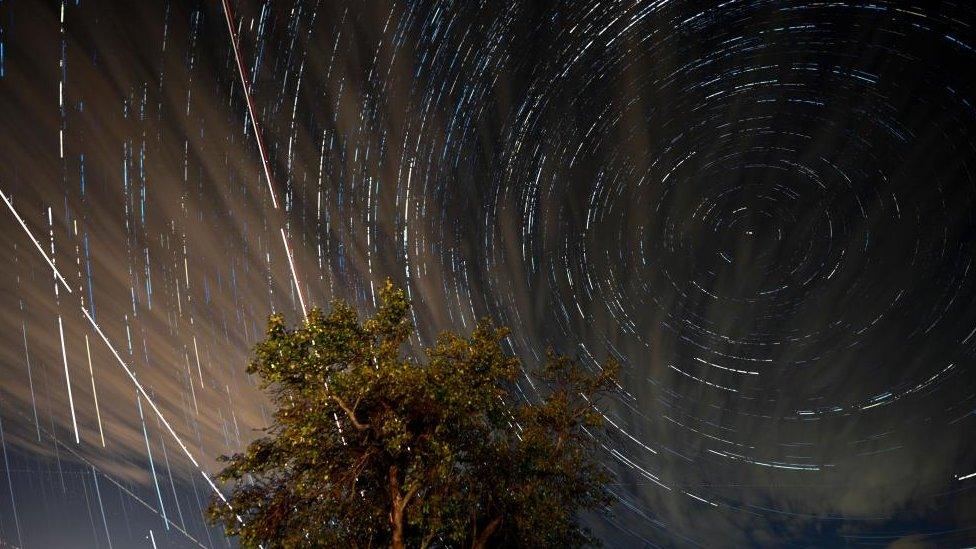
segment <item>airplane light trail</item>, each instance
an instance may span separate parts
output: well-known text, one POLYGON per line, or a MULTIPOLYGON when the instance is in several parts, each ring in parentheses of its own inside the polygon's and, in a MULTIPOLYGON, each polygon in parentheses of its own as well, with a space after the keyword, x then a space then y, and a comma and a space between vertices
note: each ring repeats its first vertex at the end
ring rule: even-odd
MULTIPOLYGON (((103 341, 151 408, 190 461, 203 475, 214 492, 230 507, 229 503, 207 474, 203 471, 199 463, 167 420, 148 393, 125 362, 121 358, 115 348, 85 307, 81 306, 81 310, 93 328, 103 341)), ((63 277, 54 264, 47 256, 14 208, 11 202, 4 193, 0 192, 3 198, 11 212, 17 219, 35 244, 38 250, 70 293, 70 289, 63 277)), ((71 398, 73 423, 75 427, 76 442, 80 443, 73 407, 73 398, 71 398)), ((61 340, 63 349, 63 330, 60 315, 58 317, 61 334, 61 340)), ((65 370, 67 376, 67 362, 65 353, 65 370)), ((71 397, 69 379, 69 398, 71 397)))
POLYGON ((38 241, 31 232, 24 221, 15 209, 10 198, 0 189, 0 194, 8 208, 22 227, 43 257, 51 267, 57 278, 68 292, 73 293, 67 282, 55 266, 53 262, 49 259, 38 241))

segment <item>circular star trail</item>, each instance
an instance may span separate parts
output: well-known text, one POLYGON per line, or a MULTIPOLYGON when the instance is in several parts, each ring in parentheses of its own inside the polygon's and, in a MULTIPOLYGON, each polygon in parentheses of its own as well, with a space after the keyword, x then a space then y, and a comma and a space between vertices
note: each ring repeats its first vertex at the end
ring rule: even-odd
MULTIPOLYGON (((213 470, 213 457, 239 448, 267 419, 266 406, 242 370, 268 311, 283 311, 297 322, 303 309, 340 296, 369 311, 384 277, 405 286, 414 304, 419 346, 444 329, 467 331, 484 315, 512 328, 509 349, 534 366, 549 346, 595 369, 609 355, 622 362, 620 390, 606 405, 601 459, 616 475, 613 515, 585 518, 609 546, 886 545, 892 543, 971 544, 976 534, 976 306, 976 9, 963 1, 654 1, 490 2, 233 2, 240 68, 219 2, 119 8, 83 0, 51 10, 0 5, 0 95, 3 113, 26 137, 0 137, 0 187, 24 217, 26 232, 12 215, 3 220, 4 251, 14 268, 4 274, 2 370, 14 380, 3 396, 26 412, 2 411, 14 464, 7 509, 21 508, 22 538, 45 539, 27 508, 80 505, 27 494, 27 485, 45 477, 53 492, 86 493, 115 478, 141 500, 148 530, 177 544, 214 543, 190 497, 210 497, 199 472, 213 470), (51 456, 89 475, 81 484, 55 486, 51 456), (61 269, 73 294, 52 293, 51 269, 29 238, 61 269), (199 462, 184 456, 148 406, 150 398, 199 462), (147 389, 139 398, 116 360, 129 364, 147 389), (266 145, 269 182, 254 130, 266 145), (248 110, 241 71, 255 108, 248 110), (44 402, 31 384, 43 379, 44 402), (77 299, 94 317, 77 315, 77 299)), ((95 511, 75 527, 100 542, 123 539, 122 511, 95 511)), ((523 377, 518 388, 527 400, 535 397, 534 379, 523 377)))

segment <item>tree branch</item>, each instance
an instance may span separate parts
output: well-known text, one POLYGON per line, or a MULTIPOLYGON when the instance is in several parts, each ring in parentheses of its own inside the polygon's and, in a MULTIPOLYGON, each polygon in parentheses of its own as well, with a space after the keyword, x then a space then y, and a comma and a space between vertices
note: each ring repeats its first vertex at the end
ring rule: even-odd
POLYGON ((390 511, 390 520, 392 531, 391 547, 394 549, 404 549, 405 545, 403 534, 403 511, 404 507, 399 485, 398 474, 399 468, 395 464, 390 466, 388 478, 389 484, 389 489, 392 502, 392 507, 390 511))
POLYGON ((370 424, 366 423, 361 423, 356 419, 354 408, 350 408, 341 398, 336 395, 331 395, 332 397, 346 414, 352 424, 357 430, 362 431, 366 430, 370 428, 370 424))
POLYGON ((410 500, 416 493, 420 487, 420 482, 413 484, 402 498, 401 503, 402 507, 405 508, 410 500))
POLYGON ((483 549, 491 536, 495 532, 502 522, 502 516, 498 516, 489 523, 474 541, 472 545, 472 549, 483 549))
POLYGON ((430 545, 431 542, 437 533, 436 531, 430 531, 423 539, 421 545, 421 549, 427 549, 430 545))

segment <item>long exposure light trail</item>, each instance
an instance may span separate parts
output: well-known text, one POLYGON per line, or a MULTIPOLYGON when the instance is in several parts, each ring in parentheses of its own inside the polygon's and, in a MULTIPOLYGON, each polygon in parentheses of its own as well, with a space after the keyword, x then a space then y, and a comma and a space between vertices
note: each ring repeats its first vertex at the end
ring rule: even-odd
POLYGON ((465 333, 484 316, 512 330, 504 345, 526 368, 515 384, 520 398, 535 400, 546 384, 532 373, 550 347, 594 371, 610 356, 620 363, 619 391, 600 401, 599 460, 614 475, 612 517, 586 517, 606 546, 972 546, 976 541, 976 375, 976 3, 944 0, 714 0, 395 2, 319 1, 125 2, 0 2, 0 195, 9 214, 0 214, 0 412, 5 443, 0 482, 0 538, 24 547, 221 547, 234 541, 204 518, 208 504, 222 504, 218 457, 237 454, 274 422, 275 411, 247 367, 272 312, 294 325, 314 308, 342 298, 364 318, 376 309, 375 290, 388 276, 410 296, 416 335, 403 350, 410 358, 443 330, 465 333))
MULTIPOLYGON (((274 209, 278 210, 278 203, 269 160, 264 144, 261 130, 257 119, 251 94, 251 82, 246 69, 242 63, 236 29, 234 28, 232 11, 229 0, 222 0, 223 11, 226 22, 237 69, 248 110, 252 128, 259 151, 260 158, 274 209)), ((300 285, 285 231, 282 226, 281 231, 282 241, 294 283, 294 288, 298 296, 302 311, 303 319, 307 314, 303 292, 300 285)))
MULTIPOLYGON (((142 396, 193 465, 200 471, 210 487, 229 507, 229 503, 207 474, 203 471, 199 463, 167 420, 147 391, 145 390, 132 371, 119 355, 115 348, 86 308, 82 306, 81 311, 92 327, 106 345, 142 396)), ((13 215, 18 219, 30 238, 34 241, 38 250, 42 256, 52 268, 59 279, 68 287, 63 277, 54 264, 47 256, 18 214, 5 194, 0 192, 13 215)), ((77 428, 72 399, 72 418, 76 431, 76 442, 81 442, 77 437, 77 428)), ((59 330, 61 330, 61 339, 63 347, 63 330, 59 316, 59 330)), ((65 358, 65 367, 67 375, 67 363, 65 358)))
POLYGON ((9 210, 24 230, 41 255, 52 269, 56 277, 62 284, 65 290, 72 294, 70 286, 60 273, 44 251, 39 242, 27 226, 15 209, 10 198, 0 189, 0 196, 3 199, 9 210))

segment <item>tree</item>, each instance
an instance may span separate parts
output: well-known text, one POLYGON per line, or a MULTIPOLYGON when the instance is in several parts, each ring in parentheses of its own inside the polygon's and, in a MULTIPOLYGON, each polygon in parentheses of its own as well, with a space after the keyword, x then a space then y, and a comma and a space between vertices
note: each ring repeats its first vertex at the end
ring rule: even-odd
POLYGON ((270 316, 266 339, 257 345, 248 373, 257 374, 277 409, 271 426, 242 453, 220 458, 226 465, 216 478, 232 487, 228 501, 212 501, 207 516, 246 546, 283 547, 315 546, 391 547, 582 546, 598 542, 579 522, 580 512, 607 509, 611 501, 606 486, 612 477, 594 457, 602 418, 596 406, 615 385, 617 362, 610 360, 594 375, 574 361, 548 351, 545 366, 533 373, 540 396, 530 402, 516 390, 521 362, 501 349, 507 330, 482 320, 468 338, 443 332, 421 362, 400 352, 413 332, 408 299, 387 280, 376 315, 362 323, 351 306, 336 300, 329 315, 314 309, 299 327, 288 330, 281 315, 270 316))

